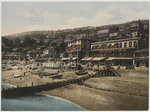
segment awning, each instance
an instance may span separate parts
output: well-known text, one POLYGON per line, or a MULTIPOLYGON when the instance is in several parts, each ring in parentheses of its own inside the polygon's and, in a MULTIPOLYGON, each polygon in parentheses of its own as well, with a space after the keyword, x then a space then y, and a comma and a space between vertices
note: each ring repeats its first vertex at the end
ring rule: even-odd
POLYGON ((108 61, 115 60, 132 60, 134 58, 130 57, 110 57, 106 60, 108 61))
POLYGON ((82 59, 80 60, 82 61, 89 61, 93 59, 93 57, 86 57, 82 59))
POLYGON ((65 61, 69 60, 69 58, 63 58, 60 60, 65 61))
POLYGON ((72 61, 73 60, 76 60, 77 58, 78 57, 73 57, 72 61))
POLYGON ((109 61, 110 61, 115 59, 115 57, 111 57, 106 60, 109 61))
POLYGON ((95 57, 91 60, 94 61, 99 61, 105 59, 105 57, 95 57))

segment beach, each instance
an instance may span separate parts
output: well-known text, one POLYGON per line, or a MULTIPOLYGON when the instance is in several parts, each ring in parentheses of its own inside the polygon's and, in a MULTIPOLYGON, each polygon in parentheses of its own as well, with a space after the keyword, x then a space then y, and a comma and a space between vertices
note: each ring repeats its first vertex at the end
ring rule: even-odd
MULTIPOLYGON (((87 110, 147 110, 148 108, 148 69, 144 68, 135 68, 135 70, 126 70, 123 68, 119 69, 121 70, 115 70, 119 73, 120 73, 121 77, 103 77, 91 78, 79 84, 72 84, 59 88, 51 90, 41 92, 40 94, 45 94, 49 95, 56 96, 66 99, 78 105, 87 110)), ((25 86, 31 86, 31 83, 34 82, 34 85, 46 84, 52 81, 56 81, 68 79, 72 78, 76 78, 77 76, 75 75, 73 70, 66 70, 65 72, 59 73, 64 75, 61 79, 56 79, 54 80, 50 78, 46 77, 41 78, 37 75, 33 74, 30 73, 32 72, 27 72, 26 74, 22 79, 18 78, 12 78, 12 73, 24 74, 25 69, 21 70, 18 70, 14 68, 13 70, 3 71, 2 72, 2 83, 9 83, 14 85, 25 86)), ((51 72, 55 72, 58 70, 56 69, 47 69, 44 71, 51 72)), ((89 71, 89 73, 94 73, 96 72, 89 71)))

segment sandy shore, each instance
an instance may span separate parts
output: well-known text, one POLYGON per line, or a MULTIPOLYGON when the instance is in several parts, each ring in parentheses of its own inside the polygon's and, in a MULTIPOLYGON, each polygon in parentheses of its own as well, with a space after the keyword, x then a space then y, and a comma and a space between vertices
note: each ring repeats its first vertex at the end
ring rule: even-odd
MULTIPOLYGON (((42 94, 46 94, 61 97, 73 102, 77 104, 87 110, 147 110, 148 108, 148 76, 147 72, 148 73, 147 69, 143 68, 139 69, 140 68, 133 70, 127 70, 121 69, 123 70, 116 70, 123 76, 121 77, 107 77, 91 78, 87 80, 81 84, 74 84, 63 87, 56 89, 41 92, 42 94)), ((34 85, 44 84, 52 81, 52 79, 47 77, 40 78, 40 77, 36 75, 32 75, 29 71, 21 81, 19 78, 12 78, 11 74, 15 72, 16 73, 23 73, 24 71, 25 70, 19 71, 15 69, 14 70, 6 71, 2 71, 2 83, 8 83, 16 85, 20 85, 23 86, 27 84, 30 86, 32 81, 33 83, 34 81, 34 85)), ((74 71, 68 71, 67 70, 62 74, 64 74, 62 79, 58 79, 61 80, 68 79, 77 77, 74 73, 74 71)), ((58 71, 56 69, 52 70, 46 70, 49 72, 54 72, 58 71)))
POLYGON ((84 82, 84 85, 79 85, 75 84, 73 85, 69 85, 65 87, 60 88, 49 91, 41 92, 44 94, 54 95, 55 96, 62 97, 75 103, 88 110, 147 110, 148 108, 148 80, 146 79, 141 79, 137 78, 137 79, 130 78, 130 80, 129 80, 126 78, 122 78, 121 80, 116 78, 93 78, 84 82))
MULTIPOLYGON (((82 77, 75 74, 75 70, 69 70, 65 69, 67 70, 51 69, 46 69, 42 70, 42 72, 47 73, 56 73, 57 71, 61 71, 58 73, 64 75, 59 79, 53 79, 48 76, 46 77, 47 76, 42 77, 42 78, 35 74, 39 71, 37 69, 35 70, 27 69, 23 68, 22 70, 19 69, 18 71, 17 66, 13 66, 12 70, 6 70, 2 71, 2 83, 8 83, 18 86, 16 85, 23 87, 27 86, 31 86, 33 81, 33 85, 35 86, 44 84, 52 82, 65 80, 69 79, 73 79, 78 77, 82 77), (13 73, 15 75, 22 75, 22 77, 16 78, 13 77, 13 73), (26 72, 25 75, 24 77, 24 72, 26 72), (65 72, 62 72, 63 71, 65 72)), ((90 71, 87 72, 90 73, 94 73, 96 72, 90 71)))

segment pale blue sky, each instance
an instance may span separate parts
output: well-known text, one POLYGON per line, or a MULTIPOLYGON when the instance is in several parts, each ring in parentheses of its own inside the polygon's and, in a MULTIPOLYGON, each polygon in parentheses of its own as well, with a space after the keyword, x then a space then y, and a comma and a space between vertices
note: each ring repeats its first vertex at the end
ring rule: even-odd
POLYGON ((37 2, 2 2, 2 35, 4 35, 22 32, 26 31, 43 30, 49 30, 66 29, 79 27, 90 26, 97 26, 111 24, 117 24, 133 20, 142 19, 149 19, 150 5, 150 3, 138 2, 37 2))

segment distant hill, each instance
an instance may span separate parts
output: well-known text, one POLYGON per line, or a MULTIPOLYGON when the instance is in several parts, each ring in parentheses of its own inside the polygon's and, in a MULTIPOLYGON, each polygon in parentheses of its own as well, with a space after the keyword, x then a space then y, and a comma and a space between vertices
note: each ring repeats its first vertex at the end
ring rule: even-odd
POLYGON ((10 35, 3 36, 1 36, 6 38, 9 39, 13 39, 18 38, 23 39, 27 36, 32 37, 37 37, 37 38, 41 36, 45 36, 49 34, 50 31, 27 31, 29 32, 24 32, 10 35))
MULTIPOLYGON (((119 28, 119 26, 125 24, 123 25, 128 24, 129 24, 133 22, 133 21, 131 21, 124 23, 120 24, 116 24, 108 25, 93 27, 91 26, 76 28, 72 29, 58 30, 53 31, 55 30, 53 30, 49 31, 51 30, 45 31, 31 31, 19 33, 10 35, 3 36, 1 36, 6 38, 9 39, 13 39, 18 38, 23 39, 27 36, 31 38, 53 38, 53 39, 61 37, 65 37, 70 34, 71 35, 84 34, 89 35, 91 34, 95 36, 96 34, 98 38, 98 35, 97 34, 99 30, 108 27, 106 28, 112 27, 116 26, 114 27, 119 28)), ((148 20, 140 20, 142 23, 147 23, 150 21, 148 20)), ((135 21, 139 21, 139 20, 135 20, 135 21)))

